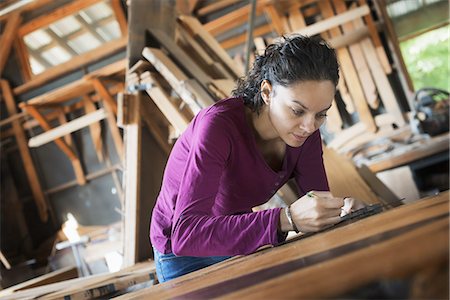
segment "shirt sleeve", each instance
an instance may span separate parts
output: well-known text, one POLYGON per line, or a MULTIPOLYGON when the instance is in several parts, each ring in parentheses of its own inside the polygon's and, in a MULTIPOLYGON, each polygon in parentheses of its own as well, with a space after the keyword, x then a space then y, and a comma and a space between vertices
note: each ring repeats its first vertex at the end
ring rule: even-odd
POLYGON ((294 172, 297 185, 299 189, 300 197, 312 190, 323 191, 329 191, 329 187, 323 160, 322 140, 318 129, 316 132, 311 135, 305 143, 296 165, 294 172))
POLYGON ((178 197, 176 202, 171 237, 172 251, 175 255, 184 256, 206 256, 245 255, 253 252, 263 245, 275 245, 279 243, 277 231, 279 220, 280 208, 236 215, 214 215, 212 209, 219 187, 221 176, 229 160, 229 155, 232 150, 232 140, 227 129, 227 123, 217 115, 212 117, 207 115, 196 124, 195 132, 192 137, 190 152, 182 178, 178 197))

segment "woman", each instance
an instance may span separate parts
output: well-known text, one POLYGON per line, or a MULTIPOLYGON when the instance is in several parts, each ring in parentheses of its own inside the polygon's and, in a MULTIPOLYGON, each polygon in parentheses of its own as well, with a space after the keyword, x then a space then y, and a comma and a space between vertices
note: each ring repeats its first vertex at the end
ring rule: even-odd
POLYGON ((154 250, 158 279, 163 282, 223 260, 231 256, 250 254, 265 245, 276 245, 283 241, 290 230, 312 232, 339 221, 344 199, 335 197, 330 193, 322 159, 322 145, 319 128, 326 118, 327 110, 331 107, 339 77, 338 64, 335 53, 323 40, 294 35, 268 47, 263 55, 258 57, 248 75, 239 81, 232 98, 222 100, 200 112, 177 141, 170 155, 165 171, 162 186, 152 217, 150 235, 154 250), (301 197, 289 207, 252 212, 252 208, 268 201, 290 178, 295 178, 301 197))

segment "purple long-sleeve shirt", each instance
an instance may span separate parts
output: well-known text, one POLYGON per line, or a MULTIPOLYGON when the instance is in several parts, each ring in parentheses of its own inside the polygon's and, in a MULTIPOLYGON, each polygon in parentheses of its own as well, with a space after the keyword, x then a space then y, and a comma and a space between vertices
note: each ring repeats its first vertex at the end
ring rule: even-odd
POLYGON ((245 108, 242 98, 230 98, 218 102, 212 106, 199 112, 175 144, 168 160, 163 179, 162 187, 153 211, 150 230, 151 243, 158 251, 183 256, 227 256, 248 254, 265 245, 277 245, 280 241, 278 231, 280 208, 252 212, 252 208, 268 201, 290 178, 294 177, 302 195, 309 190, 329 190, 322 158, 321 136, 318 130, 308 138, 302 146, 297 148, 286 146, 286 152, 281 170, 277 172, 270 168, 257 148, 255 138, 245 116, 245 108))

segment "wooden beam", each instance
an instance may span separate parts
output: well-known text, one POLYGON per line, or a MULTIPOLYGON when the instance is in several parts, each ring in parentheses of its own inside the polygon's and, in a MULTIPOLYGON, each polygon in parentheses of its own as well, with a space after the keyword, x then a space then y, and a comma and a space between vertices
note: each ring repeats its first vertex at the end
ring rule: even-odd
POLYGON ((17 36, 17 31, 22 20, 21 14, 17 13, 10 16, 7 21, 3 32, 0 38, 0 74, 2 73, 8 59, 14 40, 17 36))
POLYGON ((93 78, 92 82, 97 92, 103 99, 103 104, 107 114, 107 120, 108 124, 115 146, 118 155, 121 161, 123 160, 124 156, 124 151, 123 140, 119 129, 117 123, 115 116, 117 115, 117 104, 116 102, 109 93, 106 88, 101 82, 98 78, 93 78))
MULTIPOLYGON (((367 14, 363 17, 369 30, 373 43, 374 43, 377 55, 386 74, 390 74, 392 71, 392 69, 379 36, 377 28, 375 27, 373 19, 371 14, 367 14)), ((358 1, 362 8, 362 6, 367 5, 367 1, 365 0, 358 0, 358 1)))
MULTIPOLYGON (((371 40, 372 39, 366 38, 361 43, 364 55, 368 64, 379 93, 386 111, 390 114, 395 117, 398 126, 400 127, 406 124, 406 121, 391 86, 379 60, 371 40)), ((355 20, 353 24, 357 27, 363 26, 363 20, 355 20)))
MULTIPOLYGON (((64 109, 61 107, 60 107, 56 109, 57 117, 59 121, 60 126, 68 123, 64 109)), ((63 136, 63 137, 66 143, 72 148, 74 147, 73 139, 72 138, 70 134, 70 133, 63 136)), ((30 145, 30 138, 28 145, 29 147, 33 147, 31 146, 30 145)), ((57 126, 55 129, 58 128, 57 126)), ((51 131, 54 130, 53 128, 51 131)))
POLYGON ((76 0, 72 2, 49 13, 36 18, 21 26, 19 32, 19 36, 22 38, 27 34, 44 27, 49 25, 54 22, 68 16, 72 15, 80 10, 81 10, 101 1, 102 0, 76 0))
MULTIPOLYGON (((41 186, 29 149, 27 146, 27 138, 19 120, 17 119, 12 121, 12 125, 23 164, 28 181, 38 210, 41 221, 46 223, 48 219, 48 213, 49 207, 41 186)), ((15 102, 9 83, 5 80, 0 80, 1 89, 9 115, 13 115, 17 114, 16 102, 15 102)))
POLYGON ((175 127, 178 133, 182 133, 187 127, 190 120, 187 119, 179 110, 170 99, 168 95, 164 91, 154 78, 154 75, 149 72, 146 72, 141 75, 141 82, 151 84, 153 87, 147 90, 147 92, 151 98, 171 124, 175 127))
MULTIPOLYGON (((56 138, 55 142, 60 149, 68 156, 72 164, 77 181, 79 185, 83 185, 87 182, 79 159, 75 153, 69 145, 65 141, 60 138, 56 138)), ((48 121, 46 119, 38 110, 38 109, 32 106, 25 103, 21 103, 20 107, 36 119, 44 130, 47 131, 51 130, 52 128, 48 121)))
MULTIPOLYGON (((361 46, 359 43, 354 43, 356 44, 349 45, 349 50, 358 72, 357 73, 361 83, 364 83, 360 86, 362 86, 366 99, 371 108, 377 109, 379 105, 379 100, 375 85, 369 69, 363 54, 361 46)), ((344 13, 347 9, 344 0, 332 0, 337 14, 344 13)), ((354 32, 354 25, 350 22, 342 25, 343 31, 345 33, 354 32)))
MULTIPOLYGON (((347 11, 347 12, 334 17, 326 18, 325 20, 317 22, 302 29, 295 32, 296 33, 304 35, 312 36, 331 29, 335 27, 343 24, 366 15, 370 13, 370 8, 366 5, 360 7, 347 11)), ((318 3, 321 4, 320 0, 318 3)))
POLYGON ((206 98, 201 96, 208 96, 204 93, 202 95, 194 89, 189 89, 189 86, 185 84, 189 79, 160 49, 150 48, 146 47, 143 51, 143 56, 149 60, 160 74, 165 78, 176 92, 189 106, 194 114, 197 114, 201 108, 214 104, 213 98, 209 97, 206 98))
MULTIPOLYGON (((104 161, 103 150, 103 146, 102 133, 101 126, 99 122, 88 125, 90 126, 89 127, 89 128, 92 141, 99 162, 103 162, 104 161)), ((86 95, 83 95, 83 99, 84 107, 86 113, 91 113, 97 110, 97 109, 94 103, 87 93, 86 95)))
MULTIPOLYGON (((225 40, 220 42, 221 47, 225 49, 230 49, 245 43, 247 34, 243 32, 243 34, 238 35, 225 40)), ((254 33, 254 37, 262 36, 271 32, 272 32, 272 28, 269 23, 255 28, 254 33)))
POLYGON ((45 71, 42 73, 33 77, 33 79, 20 86, 14 88, 14 94, 19 95, 41 86, 50 81, 69 72, 87 65, 92 62, 97 61, 122 49, 125 49, 127 42, 127 37, 122 37, 122 38, 115 40, 109 42, 96 49, 90 51, 78 56, 74 57, 69 61, 63 64, 61 64, 45 71))
POLYGON ((287 22, 286 18, 280 15, 276 7, 272 4, 268 4, 264 6, 264 11, 266 15, 270 20, 269 24, 273 26, 273 30, 280 36, 291 31, 287 22))
POLYGON ((31 147, 38 147, 59 138, 97 122, 106 119, 107 115, 104 109, 100 109, 94 112, 90 113, 83 116, 61 125, 29 139, 28 146, 31 147))
MULTIPOLYGON (((369 131, 374 132, 378 129, 367 103, 355 68, 349 52, 345 46, 336 50, 340 63, 342 74, 349 89, 353 99, 361 122, 365 123, 369 131)), ((318 2, 319 8, 322 14, 328 19, 333 18, 334 13, 330 4, 327 0, 318 2)), ((329 33, 333 36, 340 36, 341 34, 339 28, 332 28, 329 33)))
POLYGON ((216 0, 216 1, 209 3, 209 4, 198 9, 197 14, 197 16, 201 17, 230 6, 240 2, 242 2, 242 0, 216 0))
POLYGON ((128 32, 128 28, 127 21, 125 17, 124 11, 122 7, 121 2, 120 0, 111 0, 111 5, 114 12, 115 16, 120 28, 122 35, 123 36, 127 36, 128 32))
POLYGON ((236 66, 231 58, 228 54, 212 35, 206 31, 200 22, 195 18, 187 16, 181 16, 177 19, 179 23, 181 23, 191 36, 199 42, 211 56, 223 64, 223 66, 237 78, 243 76, 243 70, 242 70, 236 66))

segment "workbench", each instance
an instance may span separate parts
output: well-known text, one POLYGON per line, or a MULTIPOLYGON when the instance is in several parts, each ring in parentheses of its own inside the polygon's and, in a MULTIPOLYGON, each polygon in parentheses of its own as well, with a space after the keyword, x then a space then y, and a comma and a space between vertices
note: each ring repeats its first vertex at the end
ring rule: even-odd
POLYGON ((436 293, 444 293, 443 297, 448 297, 449 216, 449 192, 445 191, 437 195, 406 204, 359 220, 352 220, 347 224, 342 223, 334 227, 312 235, 298 236, 282 245, 263 250, 247 256, 236 257, 165 283, 121 296, 115 299, 162 299, 173 298, 194 299, 209 298, 246 299, 264 299, 346 297, 358 298, 365 289, 378 282, 406 280, 409 296, 430 298, 436 297, 436 293))

